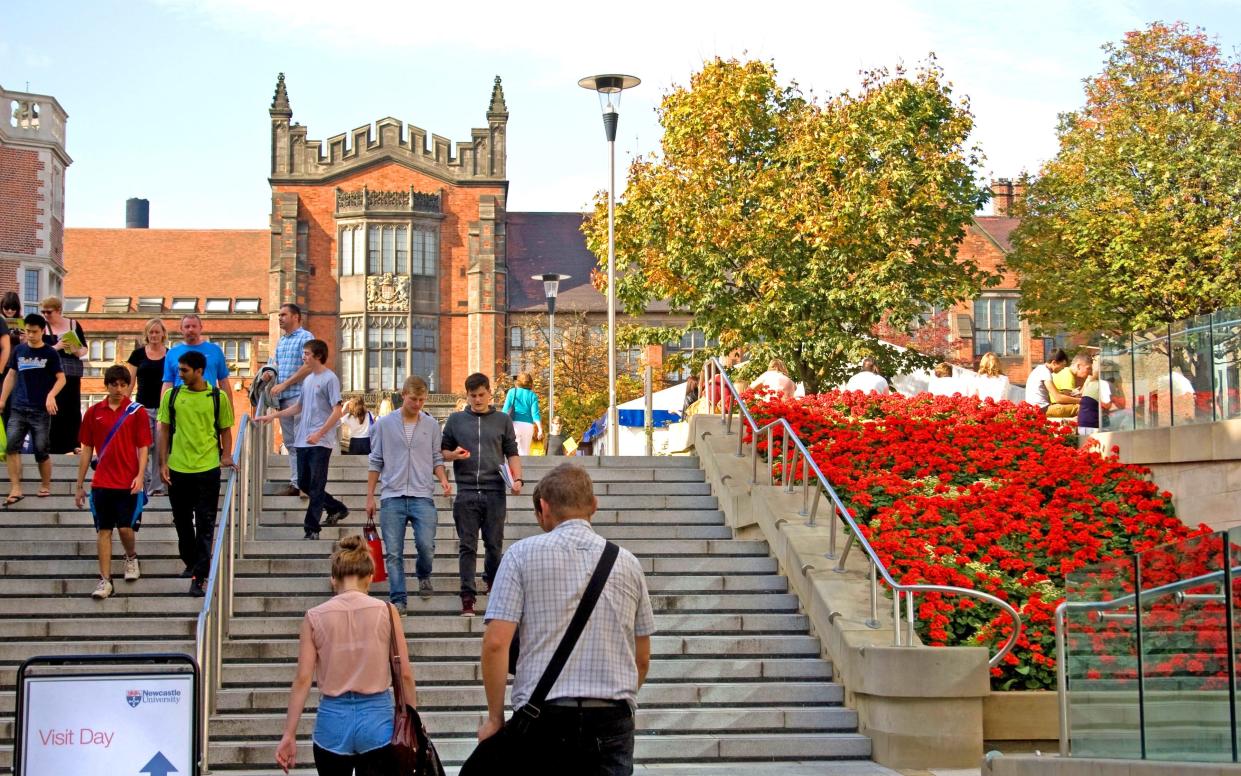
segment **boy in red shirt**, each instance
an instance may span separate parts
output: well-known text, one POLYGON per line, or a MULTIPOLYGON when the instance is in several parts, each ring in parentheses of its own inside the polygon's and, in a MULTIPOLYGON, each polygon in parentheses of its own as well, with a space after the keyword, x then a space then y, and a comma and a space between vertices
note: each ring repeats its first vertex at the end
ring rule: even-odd
POLYGON ((151 437, 148 416, 143 407, 129 399, 131 377, 125 365, 110 366, 103 375, 108 398, 90 407, 83 417, 79 440, 81 444, 75 501, 79 510, 87 499, 84 483, 87 470, 96 452, 98 456, 89 499, 94 522, 98 533, 97 544, 100 580, 92 595, 95 600, 107 599, 114 592, 111 580, 112 530, 117 529, 125 551, 124 578, 132 582, 141 576, 135 545, 135 538, 145 500, 143 488, 151 437))

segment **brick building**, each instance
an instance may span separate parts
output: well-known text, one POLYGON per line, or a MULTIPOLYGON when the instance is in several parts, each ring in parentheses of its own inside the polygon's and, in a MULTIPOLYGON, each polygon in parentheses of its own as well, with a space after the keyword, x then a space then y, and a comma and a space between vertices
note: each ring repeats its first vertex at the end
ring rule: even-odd
MULTIPOLYGON (((469 372, 501 373, 522 362, 524 319, 546 311, 541 285, 530 276, 552 271, 572 275, 561 287, 558 310, 583 312, 600 327, 606 319, 606 299, 590 284, 596 258, 585 248, 581 213, 508 213, 506 165, 508 111, 499 77, 492 86, 483 127, 474 129, 469 140, 455 143, 389 117, 323 141, 308 139, 308 128, 295 122, 284 75, 279 76, 269 110, 271 211, 269 230, 69 229, 65 236, 66 313, 82 320, 90 344, 92 372, 129 355, 148 317, 161 316, 173 333, 182 312, 202 315, 207 336, 223 346, 243 389, 268 356, 280 303, 295 299, 307 312, 306 327, 333 345, 333 361, 346 391, 372 394, 396 390, 407 374, 423 374, 436 392, 455 393, 469 372)), ((927 315, 941 323, 939 348, 958 363, 973 364, 987 349, 997 349, 1012 381, 1020 384, 1044 351, 1016 312, 1017 280, 1006 273, 1004 284, 973 301, 927 315)), ((1007 215, 1014 192, 1010 181, 994 183, 996 215, 976 217, 959 249, 986 269, 1001 268, 1016 221, 1007 215)), ((666 350, 695 351, 707 343, 693 331, 669 348, 618 354, 621 370, 645 357, 659 366, 666 350)), ((689 319, 658 302, 648 310, 647 323, 683 327, 689 319)), ((89 379, 83 387, 84 401, 103 390, 89 379)))
POLYGON ((43 296, 61 293, 64 271, 64 207, 65 171, 72 162, 66 151, 66 112, 52 96, 5 90, 0 86, 0 102, 4 114, 0 122, 0 290, 17 290, 26 312, 36 312, 43 296))

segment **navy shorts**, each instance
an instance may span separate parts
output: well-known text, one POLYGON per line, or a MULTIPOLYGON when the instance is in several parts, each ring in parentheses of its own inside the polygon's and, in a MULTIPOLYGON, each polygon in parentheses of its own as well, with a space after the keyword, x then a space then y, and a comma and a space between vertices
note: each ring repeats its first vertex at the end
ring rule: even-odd
POLYGON ((90 495, 90 506, 96 531, 110 531, 116 528, 139 530, 141 514, 146 501, 145 493, 132 494, 128 489, 92 488, 90 495))

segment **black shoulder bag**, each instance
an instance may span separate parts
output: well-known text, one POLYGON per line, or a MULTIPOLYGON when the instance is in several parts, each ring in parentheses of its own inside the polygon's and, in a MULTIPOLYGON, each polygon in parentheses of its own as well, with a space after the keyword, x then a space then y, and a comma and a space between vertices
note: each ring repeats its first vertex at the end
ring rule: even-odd
POLYGON ((527 703, 516 710, 500 731, 478 744, 459 772, 461 776, 490 776, 501 773, 536 773, 539 769, 529 760, 538 754, 528 751, 524 738, 531 725, 541 715, 541 707, 572 653, 597 603, 619 553, 619 546, 608 541, 566 631, 527 703))

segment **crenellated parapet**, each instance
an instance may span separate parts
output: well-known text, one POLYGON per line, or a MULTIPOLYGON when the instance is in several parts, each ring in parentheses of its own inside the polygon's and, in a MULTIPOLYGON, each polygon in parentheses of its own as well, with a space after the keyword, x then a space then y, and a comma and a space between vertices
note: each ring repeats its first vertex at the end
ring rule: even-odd
POLYGON ((502 183, 506 180, 506 126, 508 115, 499 78, 495 82, 487 115, 488 127, 474 129, 470 140, 453 143, 448 139, 390 117, 323 141, 308 139, 306 127, 294 122, 283 75, 281 73, 270 111, 272 126, 271 184, 321 182, 351 173, 382 161, 393 161, 451 184, 502 183))

